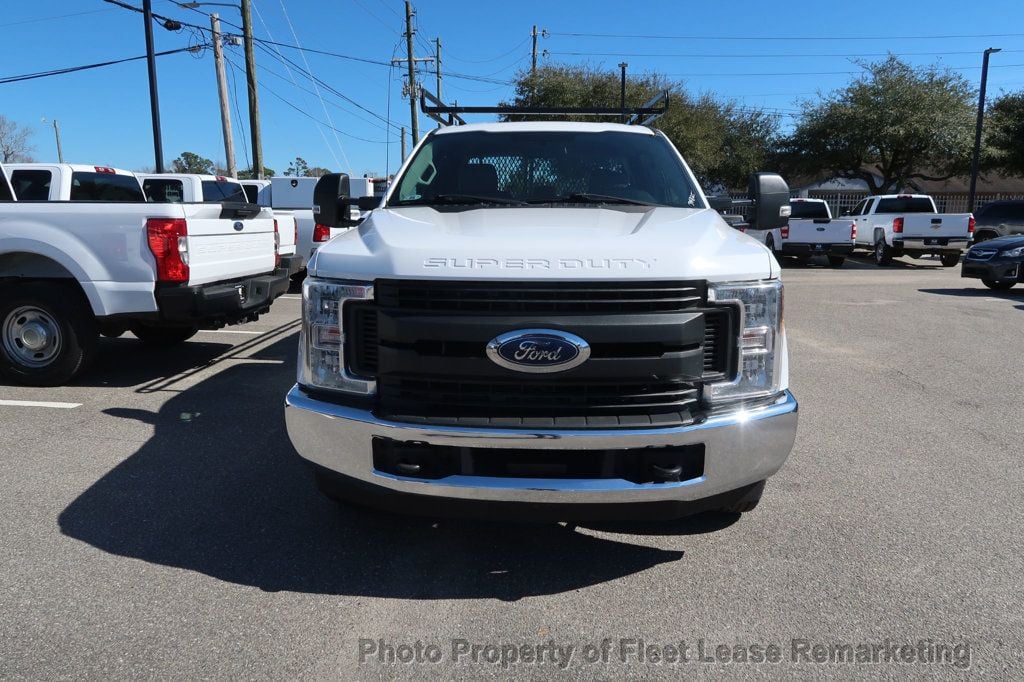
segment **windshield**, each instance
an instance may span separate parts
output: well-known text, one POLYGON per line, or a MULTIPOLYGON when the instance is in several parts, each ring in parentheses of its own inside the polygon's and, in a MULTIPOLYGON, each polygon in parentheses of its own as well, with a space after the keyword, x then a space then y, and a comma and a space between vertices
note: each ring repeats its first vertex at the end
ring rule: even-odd
POLYGON ((614 131, 596 133, 571 131, 499 132, 475 131, 433 135, 421 147, 401 178, 388 206, 419 205, 523 205, 553 203, 637 204, 698 208, 704 207, 697 188, 693 186, 678 157, 667 141, 660 136, 614 131))
POLYGON ((241 185, 237 182, 219 181, 210 181, 202 180, 203 203, 219 203, 225 201, 234 202, 249 203, 241 185))
POLYGON ((887 198, 879 200, 875 213, 935 213, 935 208, 931 199, 927 197, 898 197, 894 198, 887 198))
POLYGON ((100 172, 76 172, 72 174, 70 201, 138 202, 145 202, 145 197, 138 179, 133 175, 123 175, 100 172))
POLYGON ((828 211, 827 204, 815 202, 797 201, 791 202, 791 218, 798 219, 827 219, 830 217, 828 211))

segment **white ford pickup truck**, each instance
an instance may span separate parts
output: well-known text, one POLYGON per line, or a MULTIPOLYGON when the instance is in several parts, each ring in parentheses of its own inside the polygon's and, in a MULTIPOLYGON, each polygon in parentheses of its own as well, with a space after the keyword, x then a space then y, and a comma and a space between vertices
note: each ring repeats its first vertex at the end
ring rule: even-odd
POLYGON ((975 223, 973 214, 939 214, 931 197, 927 195, 902 194, 873 196, 861 201, 851 212, 850 216, 856 223, 856 246, 873 250, 875 262, 879 265, 887 265, 896 257, 906 255, 917 257, 928 254, 939 255, 943 267, 956 266, 974 231, 975 223))
MULTIPOLYGON (((750 511, 761 497, 764 481, 781 467, 794 445, 798 405, 789 390, 780 265, 764 245, 728 226, 709 205, 692 172, 665 135, 643 126, 595 123, 526 122, 446 126, 428 133, 404 164, 382 203, 358 226, 317 249, 304 284, 298 380, 286 398, 286 423, 295 450, 312 465, 320 489, 334 499, 434 514, 495 513, 516 518, 670 518, 701 510, 750 511)), ((756 174, 751 181, 757 224, 766 228, 784 225, 789 213, 789 188, 777 174, 756 174)), ((315 191, 317 221, 330 227, 353 224, 347 176, 322 177, 315 191)))
POLYGON ((275 221, 280 267, 288 271, 289 275, 297 273, 304 265, 304 259, 296 253, 297 249, 298 226, 295 217, 291 212, 271 210, 267 204, 249 200, 248 192, 238 180, 222 176, 168 173, 162 174, 140 174, 136 175, 142 183, 144 193, 149 201, 160 203, 250 203, 268 208, 266 214, 260 217, 272 217, 275 221))
POLYGON ((56 385, 69 381, 89 365, 100 335, 117 336, 130 329, 142 341, 165 344, 183 341, 202 329, 257 319, 289 285, 287 272, 277 268, 273 219, 259 217, 259 209, 249 204, 147 203, 140 183, 132 173, 104 167, 61 164, 9 164, 0 171, 10 179, 17 201, 0 201, 0 373, 13 380, 30 385, 56 385))
POLYGON ((771 230, 747 230, 748 234, 762 240, 776 255, 793 256, 804 261, 818 255, 826 256, 831 267, 841 267, 853 250, 857 224, 848 219, 834 219, 827 203, 822 199, 792 198, 791 203, 791 213, 788 225, 771 230))

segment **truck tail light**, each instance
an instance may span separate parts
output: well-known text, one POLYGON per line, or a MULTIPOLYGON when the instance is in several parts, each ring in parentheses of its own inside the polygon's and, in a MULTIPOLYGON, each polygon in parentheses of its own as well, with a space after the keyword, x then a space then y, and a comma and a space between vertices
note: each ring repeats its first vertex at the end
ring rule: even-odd
POLYGON ((785 225, 787 226, 783 226, 780 230, 781 236, 781 238, 786 239, 788 239, 790 230, 788 225, 785 225))
POLYGON ((857 231, 856 222, 851 222, 851 232, 850 237, 851 241, 856 240, 857 235, 857 231))
POLYGON ((893 219, 892 229, 894 233, 903 233, 904 221, 903 217, 898 217, 893 219))
POLYGON ((330 240, 330 229, 328 226, 320 224, 316 224, 313 233, 313 242, 325 242, 330 240))
POLYGON ((969 218, 968 223, 968 233, 971 234, 975 233, 976 220, 972 213, 969 218))
POLYGON ((189 280, 187 225, 186 219, 150 218, 146 224, 148 245, 156 261, 158 282, 183 283, 189 280))
POLYGON ((273 223, 274 229, 274 244, 275 264, 275 268, 279 266, 281 261, 280 250, 280 236, 278 220, 274 219, 273 223))
POLYGON ((297 220, 293 215, 292 219, 293 225, 293 244, 297 250, 298 240, 298 224, 297 220))

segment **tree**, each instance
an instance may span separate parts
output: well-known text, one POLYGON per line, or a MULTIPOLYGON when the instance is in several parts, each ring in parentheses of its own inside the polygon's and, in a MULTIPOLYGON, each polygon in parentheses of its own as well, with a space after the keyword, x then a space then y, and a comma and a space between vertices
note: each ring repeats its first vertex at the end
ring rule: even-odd
MULTIPOLYGON (((707 93, 693 98, 678 84, 655 72, 627 77, 626 106, 635 106, 647 101, 664 89, 670 92, 669 110, 652 125, 668 136, 687 160, 703 185, 745 186, 749 172, 763 168, 767 152, 778 136, 778 118, 757 109, 742 107, 734 102, 720 100, 707 93)), ((620 73, 575 65, 548 65, 538 69, 535 76, 528 71, 517 74, 515 96, 510 104, 518 106, 617 107, 621 104, 620 73)), ((594 120, 593 117, 569 117, 569 120, 594 120)), ((525 120, 512 114, 504 120, 525 120)))
MULTIPOLYGON (((256 175, 251 168, 249 169, 239 170, 237 174, 237 179, 255 179, 256 175)), ((263 178, 269 178, 276 175, 276 170, 264 166, 263 173, 263 178)))
POLYGON ((302 157, 296 157, 295 160, 290 163, 287 169, 284 173, 285 176, 305 177, 309 170, 309 165, 302 157))
POLYGON ((1024 175, 1024 119, 1024 91, 1004 95, 996 99, 988 108, 985 121, 985 168, 998 171, 1009 175, 1024 175))
POLYGON ((171 170, 176 173, 203 174, 215 174, 215 168, 214 163, 209 159, 200 156, 192 152, 186 151, 171 162, 171 170))
POLYGON ((936 67, 916 68, 891 55, 883 61, 861 65, 867 72, 844 87, 816 102, 806 102, 792 136, 781 145, 781 158, 788 171, 809 174, 826 174, 830 177, 865 180, 870 193, 877 194, 900 190, 912 179, 944 180, 966 171, 970 163, 974 126, 973 90, 965 78, 949 70, 936 67))
POLYGON ((20 126, 12 120, 0 114, 0 162, 28 162, 32 160, 30 154, 35 149, 33 145, 29 144, 28 139, 32 132, 30 128, 20 126))
POLYGON ((305 173, 305 177, 314 177, 318 178, 331 172, 330 169, 314 166, 307 169, 305 173))

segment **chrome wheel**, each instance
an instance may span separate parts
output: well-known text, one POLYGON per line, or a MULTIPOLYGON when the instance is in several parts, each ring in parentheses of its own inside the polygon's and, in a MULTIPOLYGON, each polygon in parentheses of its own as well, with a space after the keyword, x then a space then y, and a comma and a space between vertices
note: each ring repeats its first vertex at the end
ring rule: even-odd
POLYGON ((63 344, 60 327, 52 315, 43 309, 33 306, 24 306, 15 309, 9 313, 3 323, 2 340, 4 351, 11 360, 26 367, 37 368, 48 366, 59 355, 63 344))

